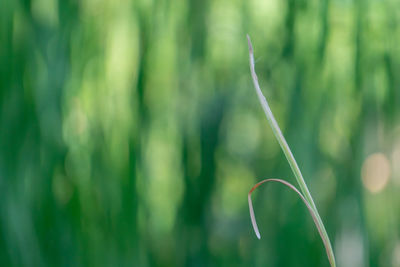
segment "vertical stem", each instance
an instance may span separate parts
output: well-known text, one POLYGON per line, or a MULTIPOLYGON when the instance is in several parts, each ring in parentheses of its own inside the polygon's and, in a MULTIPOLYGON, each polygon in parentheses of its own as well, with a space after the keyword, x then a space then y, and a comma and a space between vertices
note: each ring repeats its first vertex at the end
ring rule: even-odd
POLYGON ((327 240, 326 245, 326 249, 329 261, 332 267, 336 266, 333 250, 327 233, 311 195, 305 182, 301 172, 295 159, 274 117, 266 99, 262 93, 259 85, 257 76, 255 70, 254 58, 253 49, 249 35, 247 35, 249 49, 250 67, 252 77, 255 88, 258 98, 266 116, 268 121, 272 128, 274 134, 279 143, 292 170, 299 185, 300 189, 304 196, 307 201, 315 213, 318 224, 322 232, 323 237, 327 240))

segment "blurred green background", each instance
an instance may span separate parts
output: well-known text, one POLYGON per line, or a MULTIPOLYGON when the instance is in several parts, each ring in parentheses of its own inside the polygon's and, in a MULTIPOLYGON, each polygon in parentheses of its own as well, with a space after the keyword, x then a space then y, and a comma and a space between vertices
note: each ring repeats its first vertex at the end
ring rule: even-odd
POLYGON ((86 0, 0 0, 0 266, 328 266, 325 250, 306 208, 294 193, 275 183, 261 188, 252 195, 262 238, 258 241, 252 230, 247 203, 247 193, 256 182, 266 178, 284 178, 298 186, 266 120, 253 88, 249 71, 246 33, 250 34, 255 48, 256 66, 262 88, 297 160, 323 219, 335 250, 338 266, 400 266, 400 2, 395 0, 201 0, 148 0, 118 1, 86 0))

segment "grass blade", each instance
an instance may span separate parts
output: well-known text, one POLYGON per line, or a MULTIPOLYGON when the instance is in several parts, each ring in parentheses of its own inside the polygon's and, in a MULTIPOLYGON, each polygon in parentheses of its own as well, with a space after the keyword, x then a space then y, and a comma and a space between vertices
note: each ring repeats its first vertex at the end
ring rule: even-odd
POLYGON ((324 238, 324 235, 320 225, 317 218, 317 215, 314 210, 304 197, 298 190, 297 188, 288 182, 284 180, 280 179, 266 179, 254 185, 248 194, 248 201, 250 213, 251 220, 255 234, 259 240, 261 238, 260 234, 255 217, 254 209, 252 204, 251 195, 254 190, 261 185, 268 182, 277 182, 282 184, 288 187, 292 190, 297 193, 306 206, 311 215, 314 222, 320 235, 325 247, 327 255, 329 256, 329 252, 328 250, 329 246, 328 241, 329 243, 329 240, 324 238))
POLYGON ((273 131, 275 136, 278 141, 293 172, 298 183, 304 198, 313 211, 316 217, 318 228, 322 233, 321 238, 322 236, 327 253, 329 261, 332 267, 336 267, 336 265, 333 250, 327 233, 314 202, 295 159, 275 119, 266 99, 262 93, 259 85, 257 76, 255 70, 253 47, 250 38, 248 34, 247 36, 249 49, 250 69, 255 89, 259 100, 269 123, 273 131))

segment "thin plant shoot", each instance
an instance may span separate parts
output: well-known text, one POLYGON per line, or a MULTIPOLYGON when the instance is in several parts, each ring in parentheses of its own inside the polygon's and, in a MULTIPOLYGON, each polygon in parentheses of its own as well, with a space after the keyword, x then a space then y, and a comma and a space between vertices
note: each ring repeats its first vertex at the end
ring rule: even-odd
POLYGON ((267 179, 260 182, 253 186, 253 188, 249 191, 248 198, 251 221, 256 235, 260 240, 261 236, 256 221, 251 198, 251 195, 254 190, 262 184, 269 182, 276 182, 285 185, 298 194, 307 207, 310 213, 320 235, 326 250, 327 256, 331 267, 336 267, 335 259, 331 243, 323 223, 300 170, 294 157, 275 119, 266 99, 263 94, 260 88, 255 70, 253 47, 249 35, 247 35, 248 45, 249 49, 250 69, 252 78, 257 95, 264 112, 276 138, 280 145, 293 172, 300 188, 300 191, 294 186, 288 182, 280 179, 267 179))

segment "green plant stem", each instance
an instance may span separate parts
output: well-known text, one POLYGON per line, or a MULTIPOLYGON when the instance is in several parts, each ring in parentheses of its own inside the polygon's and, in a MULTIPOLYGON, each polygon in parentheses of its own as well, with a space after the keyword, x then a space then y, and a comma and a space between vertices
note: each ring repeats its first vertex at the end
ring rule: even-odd
POLYGON ((259 100, 264 111, 268 121, 272 128, 273 132, 281 147, 286 157, 298 183, 301 191, 312 209, 315 213, 318 226, 321 230, 324 243, 330 264, 332 267, 336 267, 335 259, 332 247, 327 233, 314 202, 295 159, 275 119, 266 99, 263 94, 260 88, 255 70, 253 47, 249 35, 247 35, 249 49, 250 67, 252 77, 255 89, 259 100))

